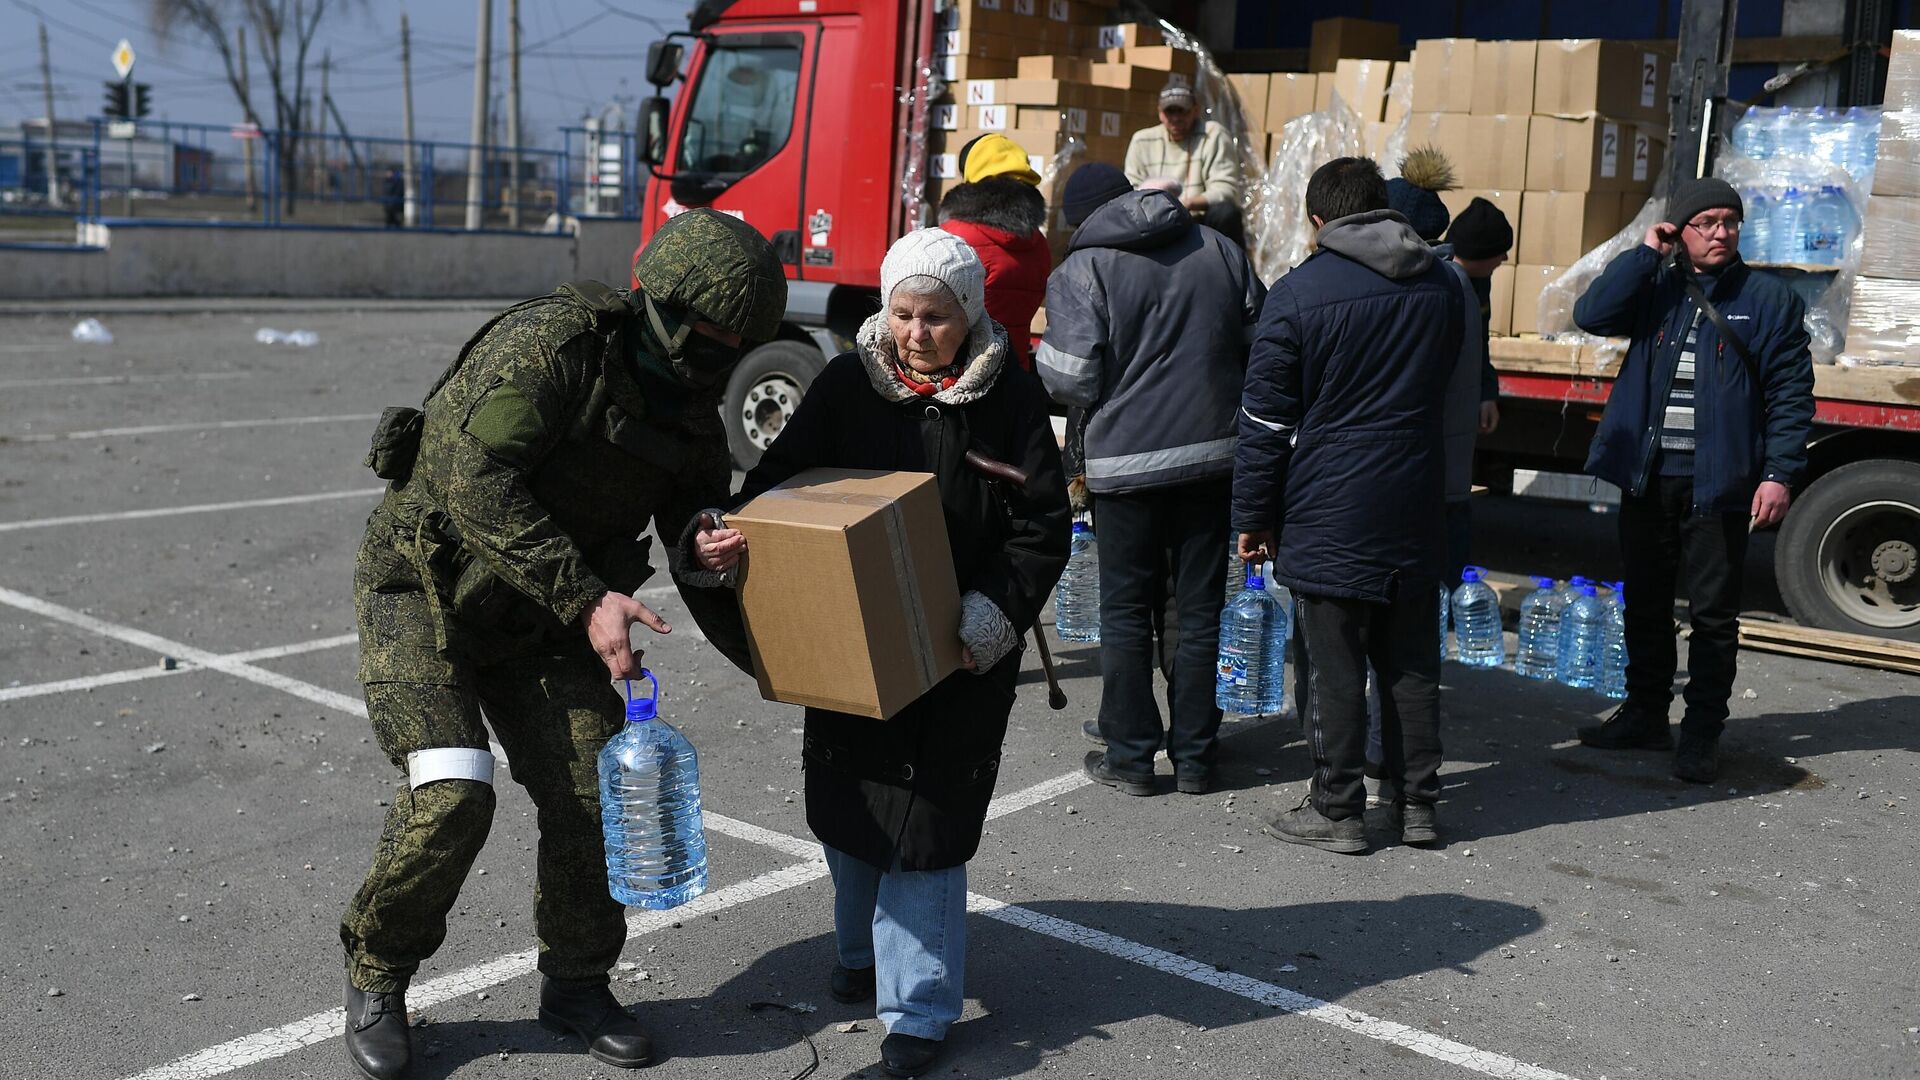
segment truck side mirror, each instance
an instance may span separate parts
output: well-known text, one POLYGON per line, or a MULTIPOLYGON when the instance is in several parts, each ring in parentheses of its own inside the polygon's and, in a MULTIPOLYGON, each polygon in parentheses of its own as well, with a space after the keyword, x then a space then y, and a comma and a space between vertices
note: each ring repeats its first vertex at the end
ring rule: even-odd
POLYGON ((660 88, 665 88, 677 79, 684 54, 684 48, 680 43, 662 40, 649 44, 646 71, 646 77, 651 84, 660 88))
POLYGON ((665 97, 653 96, 643 100, 640 107, 639 128, 640 144, 638 148, 640 159, 649 166, 662 166, 666 161, 668 149, 669 102, 665 97))

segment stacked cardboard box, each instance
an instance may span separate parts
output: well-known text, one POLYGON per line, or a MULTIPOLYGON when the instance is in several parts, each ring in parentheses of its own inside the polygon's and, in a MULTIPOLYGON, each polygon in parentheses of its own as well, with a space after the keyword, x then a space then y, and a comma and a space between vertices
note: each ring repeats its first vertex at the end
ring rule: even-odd
POLYGON ((1860 275, 1853 288, 1846 334, 1845 354, 1868 361, 1920 364, 1920 30, 1899 30, 1894 33, 1876 167, 1864 221, 1865 243, 1860 275))
POLYGON ((1484 41, 1433 39, 1416 43, 1408 148, 1432 144, 1448 156, 1463 187, 1445 200, 1456 213, 1477 194, 1502 207, 1517 232, 1510 321, 1494 320, 1495 333, 1533 333, 1538 292, 1555 275, 1631 220, 1649 194, 1661 168, 1670 56, 1623 42, 1582 39, 1547 41, 1484 41))
POLYGON ((1089 161, 1122 162, 1133 133, 1157 123, 1157 94, 1170 83, 1192 83, 1196 70, 1196 55, 1167 44, 1155 24, 1112 24, 1110 8, 1078 0, 960 0, 944 13, 940 68, 970 73, 949 81, 948 96, 933 106, 929 201, 934 205, 962 181, 957 154, 971 140, 990 132, 1004 135, 1026 150, 1033 170, 1045 175, 1058 153, 1076 141, 1082 147, 1043 190, 1051 213, 1047 230, 1057 260, 1064 253, 1071 231, 1058 216, 1060 188, 1071 173, 1089 161))

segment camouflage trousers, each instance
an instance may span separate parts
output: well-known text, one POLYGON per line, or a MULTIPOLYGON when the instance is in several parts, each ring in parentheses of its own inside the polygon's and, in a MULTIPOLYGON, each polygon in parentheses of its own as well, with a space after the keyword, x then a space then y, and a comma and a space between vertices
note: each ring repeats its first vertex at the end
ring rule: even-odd
POLYGON ((489 831, 496 798, 490 784, 455 778, 409 787, 407 754, 428 748, 488 748, 484 716, 508 759, 511 775, 528 793, 537 809, 538 842, 535 917, 539 945, 538 969, 549 978, 576 980, 605 979, 625 941, 624 908, 608 894, 598 792, 597 759, 603 744, 623 726, 623 706, 602 665, 584 646, 580 654, 520 659, 478 669, 458 666, 450 683, 382 681, 366 683, 365 696, 375 737, 400 774, 367 878, 347 908, 340 929, 351 984, 365 991, 390 991, 404 985, 445 939, 448 915, 489 831))

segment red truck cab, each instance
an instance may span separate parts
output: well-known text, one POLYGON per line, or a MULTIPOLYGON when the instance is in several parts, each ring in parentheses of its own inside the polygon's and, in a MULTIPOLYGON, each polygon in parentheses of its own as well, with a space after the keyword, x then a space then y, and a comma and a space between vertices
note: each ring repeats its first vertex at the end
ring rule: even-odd
POLYGON ((653 169, 642 211, 641 244, 672 215, 700 206, 739 216, 769 238, 787 269, 789 308, 780 339, 749 353, 731 379, 723 409, 735 461, 749 466, 770 443, 827 357, 849 348, 860 322, 878 308, 879 265, 893 239, 921 223, 928 91, 934 15, 927 0, 703 0, 690 16, 690 30, 654 47, 648 76, 663 88, 677 76, 683 83, 670 107, 663 98, 648 99, 641 156, 653 169), (692 39, 683 53, 675 39, 692 39))

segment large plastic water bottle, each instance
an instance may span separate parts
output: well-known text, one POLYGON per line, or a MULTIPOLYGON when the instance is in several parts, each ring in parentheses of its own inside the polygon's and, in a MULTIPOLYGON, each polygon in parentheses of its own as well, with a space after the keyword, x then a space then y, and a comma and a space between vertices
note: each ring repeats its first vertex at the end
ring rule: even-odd
POLYGON ((1097 643, 1100 639, 1100 595, 1098 552, 1095 536, 1090 526, 1080 521, 1073 524, 1069 560, 1056 589, 1055 602, 1056 635, 1064 641, 1097 643))
POLYGON ((1798 263, 1802 261, 1799 232, 1801 215, 1805 205, 1803 193, 1797 187, 1788 187, 1774 203, 1771 228, 1771 257, 1768 261, 1775 263, 1798 263))
POLYGON ((1485 568, 1469 566, 1463 569, 1461 585, 1454 591, 1451 605, 1458 660, 1470 666, 1498 667, 1505 661, 1498 596, 1483 579, 1485 568))
POLYGON ((1735 147, 1746 157, 1758 160, 1764 160, 1773 157, 1776 152, 1777 117, 1774 110, 1756 107, 1748 110, 1736 124, 1732 136, 1735 147))
POLYGON ((1221 614, 1216 685, 1216 703, 1224 712, 1246 716, 1279 714, 1284 704, 1284 659, 1291 630, 1289 613, 1266 589, 1266 583, 1257 571, 1248 571, 1243 589, 1221 614))
POLYGON ((1627 695, 1626 673, 1627 655, 1624 625, 1624 582, 1610 582, 1608 586, 1610 590, 1603 602, 1606 623, 1600 669, 1599 688, 1606 697, 1623 701, 1627 695))
POLYGON ((1799 219, 1799 229, 1801 253, 1799 261, 1809 265, 1838 266, 1843 260, 1855 230, 1854 216, 1851 205, 1839 187, 1824 186, 1811 195, 1799 219))
POLYGON ((657 715, 658 683, 650 671, 641 672, 652 684, 652 697, 633 698, 631 679, 627 681, 627 725, 602 748, 598 764, 605 853, 611 895, 625 905, 659 910, 678 907, 706 891, 708 871, 696 750, 686 737, 657 715))
POLYGON ((1565 599, 1556 596, 1554 579, 1550 577, 1533 577, 1537 589, 1522 602, 1518 623, 1518 641, 1514 662, 1515 672, 1527 677, 1545 681, 1555 679, 1560 615, 1565 599))
POLYGON ((1856 183, 1864 184, 1869 180, 1875 168, 1883 115, 1879 108, 1855 106, 1848 109, 1845 115, 1846 134, 1845 167, 1856 183))
POLYGON ((1443 582, 1438 587, 1438 638, 1440 662, 1444 663, 1448 657, 1448 630, 1450 618, 1450 591, 1443 582))
POLYGON ((1816 117, 1814 111, 1789 108, 1782 108, 1775 111, 1774 132, 1775 157, 1800 158, 1812 157, 1813 152, 1811 133, 1816 117))
POLYGON ((1745 206, 1744 220, 1745 225, 1741 233, 1738 249, 1742 259, 1749 263, 1769 263, 1773 256, 1773 227, 1774 200, 1762 188, 1748 188, 1743 191, 1745 206))
POLYGON ((1597 589, 1591 584, 1580 585, 1575 596, 1561 614, 1556 680, 1565 685, 1580 689, 1594 689, 1598 682, 1605 627, 1605 613, 1597 597, 1597 589))

